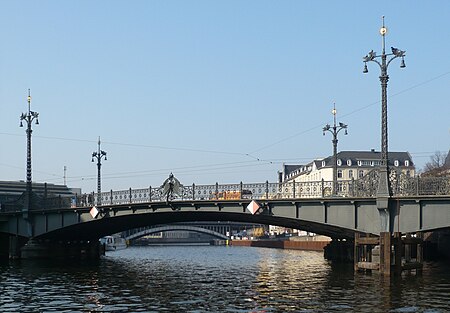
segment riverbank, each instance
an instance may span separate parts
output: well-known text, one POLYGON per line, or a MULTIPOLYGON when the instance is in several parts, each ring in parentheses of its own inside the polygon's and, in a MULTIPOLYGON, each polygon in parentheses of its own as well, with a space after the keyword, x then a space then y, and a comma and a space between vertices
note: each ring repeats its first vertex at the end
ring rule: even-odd
POLYGON ((235 246, 258 247, 272 248, 283 249, 304 250, 311 251, 323 251, 325 246, 327 246, 330 242, 330 240, 297 240, 290 238, 291 239, 281 240, 277 239, 273 240, 268 239, 266 240, 232 240, 231 245, 235 246))

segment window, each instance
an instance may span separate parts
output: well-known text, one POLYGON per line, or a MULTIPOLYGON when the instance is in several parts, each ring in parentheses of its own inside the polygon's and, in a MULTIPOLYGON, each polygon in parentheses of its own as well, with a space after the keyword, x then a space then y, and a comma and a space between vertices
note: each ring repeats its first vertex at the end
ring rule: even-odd
POLYGON ((405 161, 404 163, 407 168, 409 165, 409 160, 405 160, 405 161))
POLYGON ((337 178, 341 178, 342 180, 343 175, 342 170, 338 170, 337 173, 337 178))
POLYGON ((364 171, 363 170, 359 170, 358 177, 361 178, 364 176, 364 171))
POLYGON ((352 161, 351 160, 347 160, 347 164, 348 166, 352 166, 352 161))
POLYGON ((325 167, 326 163, 325 161, 322 161, 322 167, 325 167))
POLYGON ((362 161, 358 160, 357 162, 358 166, 362 166, 362 161))
POLYGON ((352 179, 353 177, 353 170, 349 170, 349 178, 352 179))
POLYGON ((342 165, 342 160, 340 159, 337 160, 337 165, 340 166, 342 165))
POLYGON ((397 160, 394 161, 394 166, 398 167, 399 165, 399 161, 397 160))

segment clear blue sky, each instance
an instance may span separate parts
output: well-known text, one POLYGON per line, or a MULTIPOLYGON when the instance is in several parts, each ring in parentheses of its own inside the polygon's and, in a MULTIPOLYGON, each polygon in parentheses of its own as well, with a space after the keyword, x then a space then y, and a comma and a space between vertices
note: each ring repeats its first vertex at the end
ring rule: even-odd
POLYGON ((102 149, 108 152, 108 160, 102 163, 103 190, 159 186, 171 171, 185 184, 197 184, 275 181, 283 163, 303 163, 332 154, 331 135, 322 136, 322 126, 332 121, 331 109, 335 101, 339 120, 349 125, 349 135, 339 137, 339 150, 380 150, 380 72, 375 63, 369 64, 369 73, 364 75, 362 58, 372 49, 381 53, 380 18, 385 14, 388 30, 385 44, 406 50, 406 69, 399 69, 400 60, 394 60, 389 67, 389 151, 410 151, 419 170, 435 151, 448 152, 450 145, 450 1, 392 1, 375 5, 359 1, 134 1, 4 1, 0 3, 0 180, 26 180, 26 143, 25 128, 19 128, 19 115, 27 110, 27 89, 31 89, 32 109, 40 113, 40 125, 33 127, 33 181, 61 183, 66 165, 68 186, 80 187, 86 192, 96 191, 96 165, 91 162, 91 153, 97 149, 97 137, 102 136, 102 149))

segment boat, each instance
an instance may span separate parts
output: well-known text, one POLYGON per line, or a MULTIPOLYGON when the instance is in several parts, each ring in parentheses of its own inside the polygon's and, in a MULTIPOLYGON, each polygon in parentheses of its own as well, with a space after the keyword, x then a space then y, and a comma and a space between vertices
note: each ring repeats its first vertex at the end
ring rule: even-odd
POLYGON ((100 239, 100 243, 104 245, 105 251, 114 251, 123 249, 127 248, 127 243, 125 239, 121 237, 117 236, 105 236, 100 239))

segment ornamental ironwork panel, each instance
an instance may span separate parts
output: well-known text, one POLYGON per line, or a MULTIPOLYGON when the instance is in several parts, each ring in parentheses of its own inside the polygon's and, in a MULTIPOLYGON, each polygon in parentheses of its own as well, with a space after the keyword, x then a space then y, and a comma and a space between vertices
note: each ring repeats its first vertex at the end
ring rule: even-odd
POLYGON ((332 194, 332 186, 333 182, 317 181, 312 181, 310 182, 305 182, 295 183, 300 185, 300 189, 298 195, 295 195, 299 198, 319 198, 325 196, 331 196, 332 194))
POLYGON ((190 186, 182 186, 181 195, 181 200, 194 200, 193 195, 193 190, 194 190, 192 185, 190 186))
POLYGON ((403 173, 390 173, 390 179, 392 195, 397 196, 409 196, 418 195, 418 182, 417 178, 410 177, 403 173))
POLYGON ((149 202, 150 199, 149 194, 149 189, 147 188, 145 189, 137 189, 131 190, 131 202, 134 203, 138 203, 149 202))
POLYGON ((280 183, 268 183, 267 188, 268 186, 268 191, 269 199, 280 199, 282 198, 281 194, 282 190, 282 184, 280 183))
POLYGON ((211 200, 215 199, 217 195, 216 196, 217 191, 216 189, 216 185, 196 185, 195 188, 195 199, 198 200, 211 200))
POLYGON ((290 182, 291 183, 282 183, 278 184, 278 197, 282 199, 288 199, 293 198, 294 193, 293 189, 294 187, 294 183, 290 182))
POLYGON ((354 195, 354 196, 359 197, 365 197, 369 198, 376 197, 379 179, 379 172, 376 170, 372 170, 364 176, 356 181, 355 180, 355 185, 353 189, 354 195))
POLYGON ((157 201, 161 201, 163 193, 163 188, 161 187, 152 187, 151 190, 151 201, 153 202, 157 201))
MULTIPOLYGON (((353 182, 348 180, 344 180, 342 181, 338 181, 336 190, 337 196, 342 197, 347 197, 352 195, 353 191, 353 182)), ((325 189, 324 191, 324 196, 326 196, 325 189)))
POLYGON ((445 177, 421 177, 418 181, 418 195, 450 195, 450 176, 445 177))
POLYGON ((249 184, 243 184, 242 187, 243 190, 247 190, 251 192, 251 199, 265 199, 266 197, 266 183, 253 183, 249 184))

